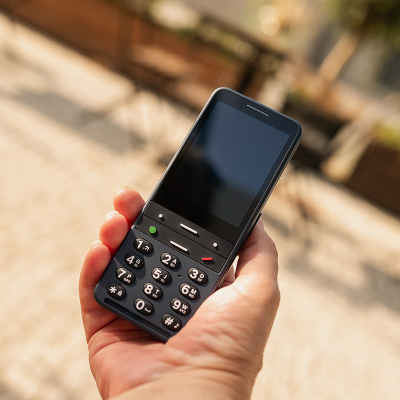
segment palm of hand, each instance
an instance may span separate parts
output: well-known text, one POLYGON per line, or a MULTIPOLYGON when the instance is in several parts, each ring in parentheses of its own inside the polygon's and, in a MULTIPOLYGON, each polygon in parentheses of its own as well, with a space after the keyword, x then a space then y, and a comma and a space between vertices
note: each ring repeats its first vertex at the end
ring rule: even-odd
POLYGON ((235 374, 241 374, 244 366, 257 372, 261 365, 262 351, 279 302, 279 293, 276 283, 276 255, 273 244, 261 227, 257 227, 244 246, 238 265, 236 281, 231 285, 227 284, 207 299, 185 327, 165 344, 159 342, 144 332, 99 306, 93 298, 93 289, 110 260, 113 252, 119 245, 142 206, 139 195, 131 190, 125 189, 114 197, 115 208, 121 213, 112 213, 104 222, 100 230, 101 241, 92 246, 85 260, 81 275, 80 290, 83 320, 88 341, 90 365, 102 397, 107 398, 118 394, 142 384, 183 369, 220 369, 235 374), (260 264, 270 272, 254 275, 260 270, 260 264), (255 301, 254 292, 260 294, 255 301), (260 311, 271 317, 266 319, 260 311))

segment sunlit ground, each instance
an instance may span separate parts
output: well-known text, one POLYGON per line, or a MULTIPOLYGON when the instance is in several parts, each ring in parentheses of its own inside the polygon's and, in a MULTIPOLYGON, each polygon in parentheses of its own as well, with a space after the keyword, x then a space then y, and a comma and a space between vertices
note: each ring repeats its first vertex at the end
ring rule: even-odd
MULTIPOLYGON (((81 262, 88 247, 97 236, 99 224, 112 206, 112 194, 119 185, 135 186, 146 199, 165 168, 163 161, 173 153, 196 117, 153 93, 135 89, 135 85, 78 54, 22 26, 13 26, 0 16, 0 193, 0 229, 1 278, 0 305, 0 397, 5 400, 100 399, 88 366, 86 346, 80 320, 77 285, 81 262)), ((264 210, 266 229, 276 242, 280 255, 281 306, 265 354, 264 367, 258 378, 252 399, 284 400, 343 399, 359 400, 398 399, 400 362, 400 221, 315 174, 288 169, 264 210)))

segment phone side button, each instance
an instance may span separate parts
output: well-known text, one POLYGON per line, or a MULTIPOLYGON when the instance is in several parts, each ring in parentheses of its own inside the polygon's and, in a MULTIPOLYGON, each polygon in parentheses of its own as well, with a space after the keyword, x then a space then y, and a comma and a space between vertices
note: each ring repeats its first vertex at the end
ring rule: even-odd
POLYGON ((254 228, 258 222, 258 221, 260 218, 262 214, 263 213, 260 213, 252 227, 248 235, 248 237, 250 236, 254 228))

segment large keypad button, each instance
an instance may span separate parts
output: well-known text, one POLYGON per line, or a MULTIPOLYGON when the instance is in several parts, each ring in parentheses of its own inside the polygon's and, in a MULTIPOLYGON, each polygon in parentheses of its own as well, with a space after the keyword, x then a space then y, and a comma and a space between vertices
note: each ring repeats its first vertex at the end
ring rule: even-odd
POLYGON ((134 245, 133 243, 135 249, 144 254, 149 254, 152 252, 153 248, 152 244, 144 239, 138 238, 134 241, 134 245))
POLYGON ((125 257, 125 263, 131 267, 137 269, 141 269, 144 265, 144 260, 140 257, 133 253, 128 253, 125 257))
POLYGON ((131 272, 124 268, 119 268, 116 273, 117 278, 122 282, 129 285, 134 283, 134 282, 136 278, 133 272, 131 272))
POLYGON ((174 298, 171 302, 170 304, 172 309, 178 313, 182 315, 187 315, 190 313, 191 309, 189 304, 188 304, 184 301, 177 298, 174 298))
POLYGON ((181 329, 182 325, 181 321, 176 317, 169 314, 165 314, 162 318, 162 324, 167 328, 173 331, 178 331, 181 329))
POLYGON ((180 265, 180 260, 176 257, 171 254, 167 253, 164 253, 160 258, 162 263, 172 269, 175 269, 179 267, 180 265))
POLYGON ((134 305, 135 309, 141 313, 145 315, 149 315, 153 313, 154 309, 153 305, 148 301, 140 298, 139 298, 135 300, 134 305))
POLYGON ((123 299, 126 295, 126 289, 119 285, 114 283, 110 283, 107 287, 106 289, 108 294, 113 297, 119 300, 123 299))
POLYGON ((161 298, 163 294, 162 289, 155 285, 150 283, 146 283, 143 287, 143 291, 147 296, 156 300, 160 299, 161 298))
POLYGON ((207 274, 204 272, 196 268, 192 268, 188 271, 188 275, 191 280, 201 285, 205 284, 207 282, 208 278, 207 274))
POLYGON ((164 270, 160 268, 154 268, 152 272, 152 277, 157 281, 163 284, 167 284, 171 282, 171 274, 165 270, 164 270))
POLYGON ((180 287, 180 293, 187 298, 194 300, 198 298, 199 296, 199 290, 193 286, 187 283, 183 283, 180 287))

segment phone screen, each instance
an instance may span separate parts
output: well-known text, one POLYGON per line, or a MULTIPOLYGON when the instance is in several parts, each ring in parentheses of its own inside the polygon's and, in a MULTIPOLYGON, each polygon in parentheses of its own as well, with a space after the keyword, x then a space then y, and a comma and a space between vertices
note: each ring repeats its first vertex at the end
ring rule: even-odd
POLYGON ((218 101, 167 184, 165 189, 169 192, 236 227, 240 225, 289 138, 289 135, 225 103, 218 101))

